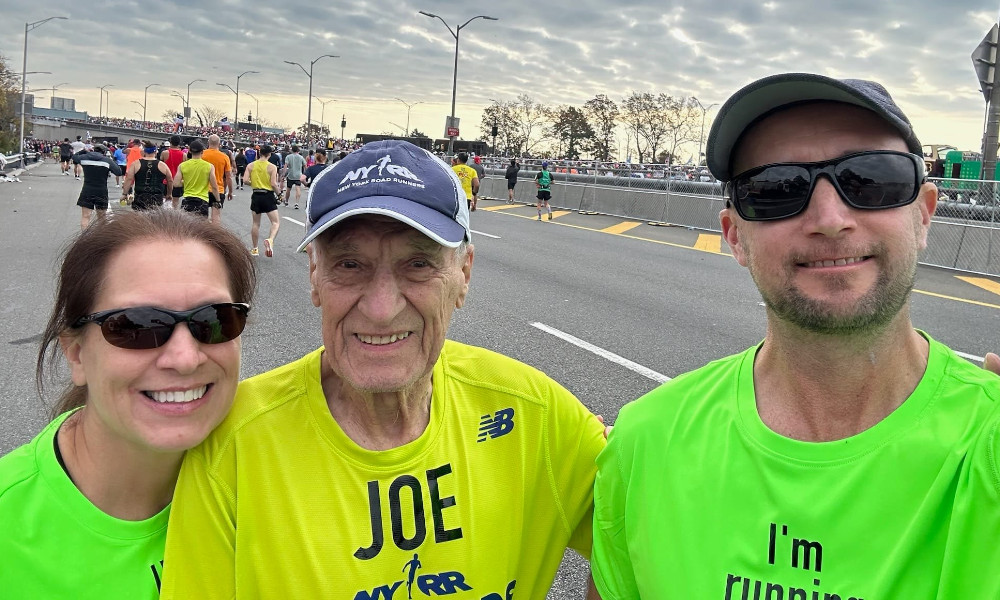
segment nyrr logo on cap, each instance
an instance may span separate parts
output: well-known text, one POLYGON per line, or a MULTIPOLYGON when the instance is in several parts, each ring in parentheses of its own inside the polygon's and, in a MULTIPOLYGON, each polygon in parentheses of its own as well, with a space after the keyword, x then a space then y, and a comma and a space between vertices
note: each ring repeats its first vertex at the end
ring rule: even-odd
POLYGON ((348 171, 340 182, 337 191, 339 193, 352 187, 357 187, 373 183, 388 182, 399 183, 421 188, 425 187, 421 180, 405 166, 392 164, 391 154, 387 154, 371 165, 348 171), (372 170, 378 168, 377 173, 371 174, 372 170))

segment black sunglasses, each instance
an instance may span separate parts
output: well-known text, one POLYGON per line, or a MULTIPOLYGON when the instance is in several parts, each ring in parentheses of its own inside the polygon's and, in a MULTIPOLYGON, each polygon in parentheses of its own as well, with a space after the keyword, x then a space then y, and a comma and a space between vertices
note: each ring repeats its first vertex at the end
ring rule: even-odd
POLYGON ((174 311, 162 308, 148 306, 106 310, 81 317, 71 327, 78 328, 88 323, 98 324, 106 341, 114 346, 125 349, 150 349, 160 347, 168 341, 178 323, 186 323, 191 334, 199 343, 216 344, 232 341, 241 334, 245 326, 250 305, 245 303, 219 303, 206 305, 186 311, 174 311))
POLYGON ((867 210, 886 209, 904 206, 914 201, 925 178, 923 158, 904 152, 880 150, 855 153, 825 161, 806 163, 779 163, 760 166, 736 175, 729 186, 729 198, 742 218, 749 221, 763 221, 781 219, 796 216, 805 210, 820 174, 827 176, 843 200, 852 207, 867 210))

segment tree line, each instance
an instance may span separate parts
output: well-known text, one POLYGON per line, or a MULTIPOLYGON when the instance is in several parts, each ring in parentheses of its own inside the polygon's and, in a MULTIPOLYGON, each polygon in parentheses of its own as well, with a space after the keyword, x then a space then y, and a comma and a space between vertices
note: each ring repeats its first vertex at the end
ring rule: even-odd
POLYGON ((697 145, 703 133, 704 113, 695 97, 677 98, 666 94, 634 91, 617 102, 601 93, 580 106, 565 105, 545 106, 525 93, 510 101, 496 101, 484 108, 480 126, 480 139, 495 147, 496 153, 511 156, 552 156, 576 160, 585 157, 608 161, 633 156, 640 162, 678 163, 681 147, 687 144, 697 145), (619 152, 619 143, 623 141, 625 150, 619 152), (620 139, 620 130, 625 132, 625 140, 620 139))

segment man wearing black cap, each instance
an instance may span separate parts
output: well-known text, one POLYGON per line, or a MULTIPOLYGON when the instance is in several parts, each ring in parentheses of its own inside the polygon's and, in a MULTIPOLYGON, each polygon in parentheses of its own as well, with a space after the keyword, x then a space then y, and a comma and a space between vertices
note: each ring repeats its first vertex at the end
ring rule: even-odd
POLYGON ((596 585, 589 598, 856 599, 1000 598, 1000 485, 999 380, 911 326, 909 300, 917 263, 936 205, 937 189, 924 178, 921 146, 907 118, 879 83, 786 73, 766 78, 741 89, 723 106, 707 140, 708 167, 727 187, 729 204, 720 214, 723 233, 737 261, 748 269, 765 302, 768 326, 765 340, 757 346, 673 380, 621 410, 605 451, 599 456, 595 498, 595 538, 591 564, 596 585))
POLYGON ((83 185, 76 204, 81 207, 81 229, 86 229, 90 223, 93 212, 96 211, 96 218, 101 219, 105 217, 109 202, 109 197, 107 185, 110 174, 121 175, 122 171, 114 161, 106 155, 107 150, 102 144, 97 144, 92 151, 84 151, 73 155, 72 160, 76 169, 82 169, 83 177, 83 185))
POLYGON ((306 236, 298 250, 308 250, 311 298, 320 311, 323 347, 294 362, 243 382, 228 418, 200 448, 188 452, 174 496, 162 599, 236 597, 266 598, 405 598, 401 585, 427 596, 456 594, 460 598, 545 598, 567 546, 590 555, 593 463, 603 444, 603 428, 594 416, 566 390, 539 371, 504 356, 445 339, 451 317, 466 301, 473 262, 468 202, 457 177, 436 156, 404 141, 384 141, 367 144, 315 177, 308 192, 306 236))

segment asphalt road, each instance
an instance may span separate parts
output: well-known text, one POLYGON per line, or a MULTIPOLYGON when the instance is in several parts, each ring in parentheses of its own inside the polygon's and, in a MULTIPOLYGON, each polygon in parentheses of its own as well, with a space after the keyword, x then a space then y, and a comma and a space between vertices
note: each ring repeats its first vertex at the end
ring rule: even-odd
MULTIPOLYGON (((754 344, 764 336, 765 315, 761 300, 748 274, 729 255, 716 236, 683 228, 653 226, 612 217, 558 213, 556 220, 537 222, 532 206, 508 206, 498 201, 482 201, 472 217, 475 257, 471 289, 466 307, 456 313, 448 337, 499 351, 542 369, 577 395, 585 405, 612 423, 622 405, 650 390, 663 380, 754 344)), ((74 205, 82 182, 58 174, 58 166, 50 162, 20 175, 21 183, 0 183, 0 247, 6 256, 0 265, 0 381, 0 455, 29 440, 43 425, 61 383, 54 383, 42 401, 35 392, 34 377, 37 342, 51 306, 54 274, 61 249, 79 228, 79 209, 74 205)), ((319 314, 309 300, 306 255, 293 253, 303 231, 304 211, 281 207, 283 219, 274 259, 259 257, 259 292, 243 341, 243 376, 251 376, 299 357, 320 344, 319 314)), ((913 323, 953 348, 974 357, 1000 349, 1000 281, 948 271, 920 267, 912 303, 913 323)), ((582 599, 587 563, 573 555, 567 559, 549 596, 550 600, 582 599)), ((249 188, 226 205, 222 223, 249 241, 249 188)))

